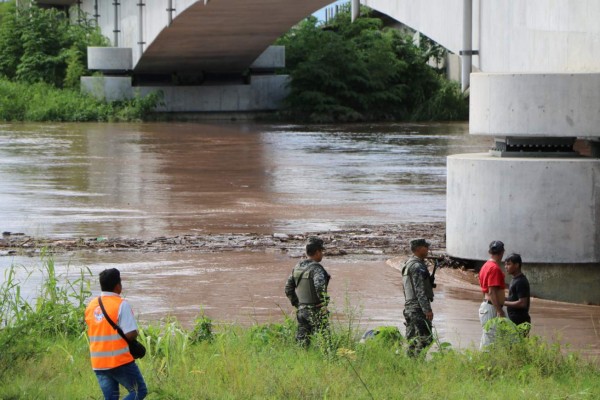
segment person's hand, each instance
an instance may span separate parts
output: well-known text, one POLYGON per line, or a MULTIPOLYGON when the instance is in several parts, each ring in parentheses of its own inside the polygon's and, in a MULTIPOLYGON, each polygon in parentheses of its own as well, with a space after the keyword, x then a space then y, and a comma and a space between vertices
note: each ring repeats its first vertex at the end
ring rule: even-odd
POLYGON ((502 309, 498 310, 497 311, 497 317, 504 318, 505 316, 504 310, 502 309))
POLYGON ((434 315, 432 311, 430 311, 425 313, 426 319, 432 321, 434 315))

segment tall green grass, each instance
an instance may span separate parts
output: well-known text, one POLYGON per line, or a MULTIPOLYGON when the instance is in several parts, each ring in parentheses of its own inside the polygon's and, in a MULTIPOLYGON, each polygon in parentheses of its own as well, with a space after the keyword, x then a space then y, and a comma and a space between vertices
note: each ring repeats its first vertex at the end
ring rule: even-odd
MULTIPOLYGON (((185 329, 175 320, 158 321, 141 329, 140 339, 148 348, 147 356, 138 362, 150 390, 149 399, 501 399, 600 399, 600 371, 597 364, 555 344, 549 344, 540 338, 502 340, 488 351, 464 350, 458 351, 439 341, 421 360, 406 357, 404 340, 393 327, 385 329, 373 339, 361 344, 355 338, 356 326, 347 322, 333 322, 331 338, 316 338, 308 349, 297 347, 294 338, 296 323, 284 318, 281 323, 249 326, 214 326, 208 317, 201 314, 191 329, 185 329)), ((0 331, 0 353, 2 365, 0 372, 0 399, 72 399, 101 398, 100 392, 89 362, 87 338, 83 332, 83 298, 89 296, 88 270, 72 284, 57 275, 51 259, 46 259, 42 268, 45 278, 36 301, 26 306, 19 294, 22 282, 16 282, 14 270, 10 270, 0 290, 3 327, 0 331), (4 339, 23 325, 27 325, 27 335, 16 335, 8 342, 4 339), (27 355, 18 350, 31 343, 27 355), (4 355, 7 350, 12 352, 10 359, 4 355)))
POLYGON ((47 121, 64 122, 113 121, 136 121, 145 119, 161 101, 160 95, 156 93, 143 97, 137 97, 130 100, 107 102, 98 100, 91 96, 72 89, 60 89, 46 83, 41 82, 33 84, 18 82, 14 82, 0 78, 0 121, 25 121, 38 122, 47 121))

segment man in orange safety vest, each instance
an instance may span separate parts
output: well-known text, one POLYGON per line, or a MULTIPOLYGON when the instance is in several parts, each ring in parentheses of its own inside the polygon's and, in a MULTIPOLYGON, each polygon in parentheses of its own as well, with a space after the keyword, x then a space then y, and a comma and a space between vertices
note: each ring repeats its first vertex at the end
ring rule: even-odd
POLYGON ((120 327, 129 341, 135 340, 138 335, 137 326, 133 312, 128 302, 120 296, 122 289, 120 273, 117 268, 103 270, 99 275, 99 279, 102 292, 100 296, 92 299, 85 311, 85 319, 88 329, 91 363, 98 380, 101 389, 106 400, 119 399, 119 384, 125 387, 129 393, 123 400, 143 400, 147 394, 147 389, 144 379, 129 350, 128 342, 118 334, 117 330, 107 321, 105 314, 120 327), (98 300, 101 296, 104 312, 98 300))

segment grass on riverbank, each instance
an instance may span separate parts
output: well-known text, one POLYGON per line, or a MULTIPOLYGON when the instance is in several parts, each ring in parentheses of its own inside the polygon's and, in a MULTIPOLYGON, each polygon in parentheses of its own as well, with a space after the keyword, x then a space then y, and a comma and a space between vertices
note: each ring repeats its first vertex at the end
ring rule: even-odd
POLYGON ((110 102, 101 101, 73 89, 60 89, 48 84, 41 82, 34 84, 15 82, 0 78, 0 121, 26 121, 37 122, 44 121, 67 122, 110 121, 136 121, 145 119, 150 112, 158 105, 161 97, 157 94, 152 94, 143 98, 137 97, 130 100, 110 102))
MULTIPOLYGON (((451 350, 445 346, 431 351, 425 360, 414 360, 404 356, 404 341, 396 335, 381 335, 363 344, 356 342, 354 325, 335 326, 330 346, 319 338, 308 351, 297 347, 293 339, 295 324, 287 319, 282 324, 218 327, 216 334, 209 318, 198 318, 194 330, 185 330, 174 321, 144 327, 141 335, 149 353, 139 363, 150 390, 149 399, 448 399, 594 399, 600 397, 600 371, 597 366, 573 353, 565 353, 558 345, 548 345, 538 338, 510 344, 502 344, 488 352, 451 350)), ((79 299, 89 296, 88 273, 72 284, 60 285, 51 259, 46 259, 43 282, 38 298, 32 306, 25 306, 20 294, 21 284, 11 274, 0 289, 2 328, 0 332, 0 399, 65 399, 100 398, 100 391, 89 364, 87 341, 82 325, 84 304, 79 299)))

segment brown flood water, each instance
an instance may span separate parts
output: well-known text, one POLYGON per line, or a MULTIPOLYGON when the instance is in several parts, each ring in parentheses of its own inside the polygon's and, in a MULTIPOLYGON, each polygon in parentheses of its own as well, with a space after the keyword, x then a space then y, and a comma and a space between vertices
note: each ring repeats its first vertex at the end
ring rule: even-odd
MULTIPOLYGON (((323 126, 160 124, 66 124, 62 125, 0 125, 0 230, 55 237, 114 237, 147 238, 203 232, 296 233, 370 225, 390 225, 407 222, 445 220, 445 158, 448 154, 483 151, 490 141, 468 136, 467 124, 323 126)), ((176 315, 187 327, 201 310, 220 323, 247 323, 277 321, 293 311, 283 293, 284 282, 297 260, 279 252, 244 252, 210 253, 184 252, 160 253, 133 252, 129 253, 85 252, 57 256, 56 263, 62 273, 70 267, 88 266, 95 275, 104 268, 117 267, 123 272, 125 292, 142 320, 153 321, 176 315)), ((387 264, 384 256, 348 256, 323 259, 333 278, 330 289, 334 303, 332 309, 335 320, 346 321, 349 312, 358 318, 362 330, 380 325, 397 325, 403 330, 403 298, 397 260, 387 264)), ((435 325, 442 339, 460 348, 478 344, 480 332, 477 311, 481 296, 465 272, 441 270, 434 303, 435 325)), ((600 342, 596 328, 600 323, 600 307, 532 300, 533 333, 569 344, 590 354, 598 354, 600 342)), ((1 271, 13 264, 28 266, 39 265, 38 259, 22 257, 0 257, 1 271)), ((27 290, 32 295, 39 277, 34 276, 27 290)))

